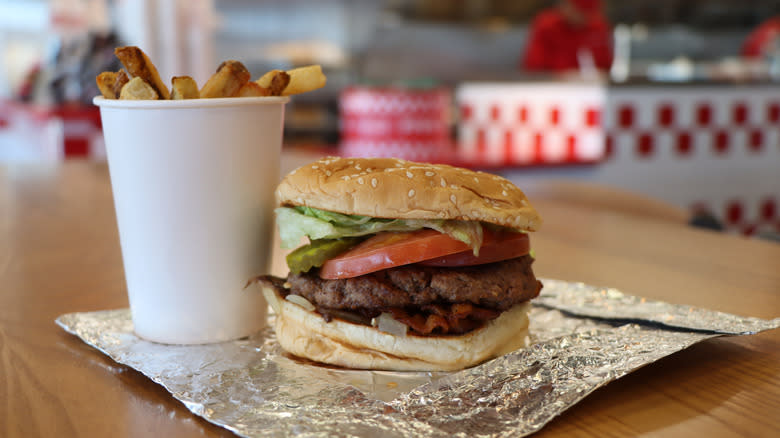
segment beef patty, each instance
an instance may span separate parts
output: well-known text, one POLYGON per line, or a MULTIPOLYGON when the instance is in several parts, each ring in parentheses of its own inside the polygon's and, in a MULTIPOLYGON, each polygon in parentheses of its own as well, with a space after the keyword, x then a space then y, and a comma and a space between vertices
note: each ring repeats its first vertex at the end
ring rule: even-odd
POLYGON ((289 293, 301 295, 319 308, 361 311, 377 309, 417 307, 432 304, 455 303, 468 303, 484 308, 503 311, 518 303, 534 298, 539 294, 542 284, 535 277, 531 268, 533 258, 527 255, 517 258, 484 265, 452 268, 428 267, 417 265, 407 265, 347 279, 329 280, 320 278, 315 271, 289 276, 287 280, 290 286, 289 293))

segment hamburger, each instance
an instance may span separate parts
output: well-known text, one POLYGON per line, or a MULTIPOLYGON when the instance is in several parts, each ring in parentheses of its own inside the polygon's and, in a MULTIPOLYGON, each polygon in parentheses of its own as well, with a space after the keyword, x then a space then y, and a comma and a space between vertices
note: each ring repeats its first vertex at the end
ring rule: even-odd
POLYGON ((286 352, 318 362, 352 368, 395 370, 454 370, 469 367, 525 346, 527 336, 529 300, 539 295, 542 285, 533 274, 528 233, 541 225, 540 217, 521 190, 501 176, 444 165, 425 164, 390 158, 346 158, 328 157, 296 169, 283 178, 275 193, 279 207, 275 210, 283 248, 297 248, 286 257, 290 271, 286 279, 267 275, 255 278, 276 315, 274 327, 279 344, 286 352))

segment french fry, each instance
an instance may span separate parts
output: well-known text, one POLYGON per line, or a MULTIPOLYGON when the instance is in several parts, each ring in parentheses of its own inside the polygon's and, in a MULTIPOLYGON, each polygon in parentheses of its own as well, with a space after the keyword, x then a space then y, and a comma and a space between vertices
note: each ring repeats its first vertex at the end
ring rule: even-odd
POLYGON ((200 96, 196 81, 190 76, 176 76, 172 78, 171 97, 172 100, 190 99, 198 99, 200 96))
POLYGON ((237 94, 237 97, 256 97, 269 96, 270 94, 269 89, 262 87, 255 82, 249 81, 242 86, 237 94))
POLYGON ((288 85, 290 81, 290 77, 287 72, 280 70, 270 70, 254 82, 270 91, 268 95, 275 96, 280 96, 284 90, 288 85))
POLYGON ((113 92, 117 99, 120 97, 121 91, 124 85, 128 83, 130 79, 127 74, 124 70, 118 70, 115 81, 112 88, 113 92))
POLYGON ((126 74, 123 70, 116 72, 101 72, 96 78, 97 85, 103 97, 107 99, 118 99, 121 89, 129 80, 126 74))
POLYGON ((156 68, 149 58, 140 48, 133 46, 120 47, 115 49, 115 54, 133 78, 138 77, 147 83, 155 91, 157 95, 163 99, 169 99, 170 95, 169 91, 161 79, 156 68))
POLYGON ((239 61, 229 60, 221 64, 199 91, 196 82, 189 76, 173 76, 170 91, 161 80, 157 69, 146 54, 137 46, 116 47, 115 54, 126 69, 115 72, 103 72, 96 77, 96 82, 103 97, 107 99, 184 99, 236 97, 283 96, 303 93, 323 87, 327 82, 320 65, 311 65, 286 71, 280 70, 271 70, 255 81, 251 83, 251 75, 245 66, 239 61))
POLYGON ((290 82, 284 90, 282 95, 292 95, 306 92, 321 88, 326 84, 326 77, 323 73, 320 65, 312 65, 289 70, 287 72, 290 76, 290 82))
POLYGON ((102 96, 107 99, 116 99, 117 97, 113 89, 117 77, 117 73, 113 72, 106 71, 99 74, 96 78, 96 83, 100 91, 102 96))
POLYGON ((157 100, 159 97, 157 93, 151 85, 147 84, 144 80, 139 77, 135 77, 121 88, 120 99, 125 100, 157 100))
POLYGON ((271 83, 269 89, 270 95, 275 96, 281 96, 286 88, 290 82, 291 78, 287 72, 282 71, 278 73, 272 78, 271 83))
POLYGON ((267 72, 262 76, 255 81, 259 85, 264 88, 270 88, 271 83, 273 79, 276 75, 280 73, 284 73, 284 71, 274 69, 276 70, 271 70, 267 72))
POLYGON ((200 91, 200 98, 208 98, 231 97, 236 96, 242 86, 250 80, 251 74, 241 62, 230 60, 222 63, 215 74, 209 79, 200 91))

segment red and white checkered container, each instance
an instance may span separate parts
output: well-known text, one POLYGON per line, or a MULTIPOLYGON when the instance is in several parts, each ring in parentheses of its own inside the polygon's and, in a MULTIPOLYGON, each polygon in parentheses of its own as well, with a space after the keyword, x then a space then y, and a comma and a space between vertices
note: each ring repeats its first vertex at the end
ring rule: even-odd
POLYGON ((762 84, 746 84, 739 86, 688 85, 681 84, 665 86, 618 86, 610 89, 604 119, 604 127, 606 132, 607 158, 603 166, 603 173, 624 186, 647 190, 652 195, 695 211, 708 210, 731 232, 748 235, 763 232, 780 232, 780 218, 776 205, 780 197, 780 93, 777 86, 762 84))
POLYGON ((535 172, 534 177, 581 178, 638 192, 694 211, 707 209, 724 224, 728 231, 743 234, 780 231, 780 217, 777 206, 780 201, 780 90, 773 84, 714 85, 702 84, 611 85, 558 83, 507 83, 503 84, 467 83, 458 88, 456 100, 461 112, 457 148, 459 160, 467 165, 512 166, 519 170, 506 169, 510 177, 522 178, 524 167, 538 165, 600 162, 575 171, 535 172))
POLYGON ((340 96, 340 125, 341 134, 340 153, 345 156, 366 157, 394 157, 417 161, 438 162, 452 160, 452 144, 449 133, 449 115, 451 103, 451 92, 446 88, 421 89, 394 87, 363 87, 357 86, 345 89, 340 96))
POLYGON ((592 163, 600 161, 604 157, 605 149, 604 133, 600 117, 606 100, 605 88, 578 84, 556 84, 542 83, 533 85, 517 83, 465 83, 457 88, 456 100, 460 113, 458 128, 457 155, 459 160, 465 164, 497 166, 538 165, 592 163))

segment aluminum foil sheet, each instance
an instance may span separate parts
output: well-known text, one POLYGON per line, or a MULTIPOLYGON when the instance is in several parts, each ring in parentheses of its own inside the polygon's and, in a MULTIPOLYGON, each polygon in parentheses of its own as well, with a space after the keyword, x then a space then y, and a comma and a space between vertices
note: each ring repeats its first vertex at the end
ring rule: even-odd
POLYGON ((352 370, 323 366, 291 357, 280 349, 270 328, 238 341, 198 346, 172 346, 147 342, 134 335, 129 309, 61 315, 56 323, 118 362, 135 369, 167 389, 193 413, 243 436, 359 436, 382 437, 436 436, 523 436, 534 432, 598 388, 645 365, 711 337, 754 333, 780 327, 780 317, 770 321, 641 299, 613 290, 554 280, 542 280, 546 285, 531 312, 531 346, 470 369, 452 373, 419 373, 352 370))

